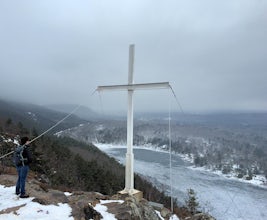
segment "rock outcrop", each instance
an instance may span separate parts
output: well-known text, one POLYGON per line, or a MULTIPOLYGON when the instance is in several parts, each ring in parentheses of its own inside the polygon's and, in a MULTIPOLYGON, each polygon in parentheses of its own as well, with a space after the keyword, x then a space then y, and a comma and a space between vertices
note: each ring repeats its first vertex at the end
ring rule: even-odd
MULTIPOLYGON (((160 220, 154 209, 149 205, 147 200, 141 198, 141 201, 137 201, 134 197, 130 196, 122 198, 120 195, 116 195, 109 197, 100 193, 96 192, 72 191, 68 196, 63 192, 59 190, 49 188, 46 184, 42 183, 34 178, 29 178, 26 184, 26 190, 28 194, 32 197, 34 197, 33 201, 45 205, 63 203, 68 203, 72 210, 72 215, 75 220, 88 220, 90 219, 99 220, 102 218, 101 214, 94 209, 95 205, 96 205, 102 200, 110 200, 110 202, 104 204, 107 208, 107 212, 114 214, 118 220, 160 220)), ((7 186, 14 186, 16 182, 16 175, 0 175, 0 184, 7 186)), ((9 209, 4 212, 8 213, 20 208, 19 207, 15 207, 14 209, 9 209)))
MULTIPOLYGON (((73 191, 71 193, 67 193, 60 190, 50 188, 49 185, 36 179, 32 173, 31 173, 26 184, 26 190, 29 195, 35 198, 31 201, 46 205, 51 205, 49 204, 57 205, 60 203, 66 203, 70 206, 72 210, 71 214, 75 220, 92 220, 90 219, 98 220, 102 219, 102 215, 95 208, 101 201, 103 205, 107 207, 107 212, 115 215, 116 219, 121 220, 160 220, 162 219, 169 220, 172 214, 168 209, 159 204, 153 203, 143 199, 139 200, 132 196, 118 194, 111 196, 107 196, 97 192, 73 191), (161 218, 158 215, 155 210, 159 211, 161 218)), ((0 184, 7 186, 15 186, 17 176, 13 174, 0 174, 0 184)), ((213 217, 203 213, 199 213, 189 217, 184 217, 180 216, 180 220, 215 220, 213 217)), ((18 206, 16 207, 12 207, 0 212, 0 214, 15 212, 22 207, 18 206)))

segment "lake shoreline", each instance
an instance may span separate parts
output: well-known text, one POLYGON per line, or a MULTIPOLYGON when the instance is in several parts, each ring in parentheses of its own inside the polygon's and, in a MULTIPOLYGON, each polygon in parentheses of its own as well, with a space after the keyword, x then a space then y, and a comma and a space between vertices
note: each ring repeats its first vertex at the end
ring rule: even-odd
MULTIPOLYGON (((183 160, 191 164, 191 166, 188 166, 189 169, 203 171, 212 173, 223 177, 229 179, 240 182, 249 184, 260 187, 266 189, 267 189, 267 178, 262 175, 253 175, 252 180, 248 180, 241 178, 236 177, 234 172, 231 172, 227 174, 223 174, 222 171, 218 170, 213 170, 209 168, 205 167, 198 167, 194 165, 193 164, 193 159, 183 154, 179 154, 175 152, 171 153, 174 154, 178 156, 183 160)), ((165 150, 160 147, 156 147, 151 145, 146 145, 142 146, 133 146, 133 149, 143 149, 148 150, 165 153, 169 153, 169 151, 165 150)), ((92 143, 96 146, 101 150, 109 149, 114 148, 125 148, 126 150, 126 145, 120 145, 97 143, 92 143)))

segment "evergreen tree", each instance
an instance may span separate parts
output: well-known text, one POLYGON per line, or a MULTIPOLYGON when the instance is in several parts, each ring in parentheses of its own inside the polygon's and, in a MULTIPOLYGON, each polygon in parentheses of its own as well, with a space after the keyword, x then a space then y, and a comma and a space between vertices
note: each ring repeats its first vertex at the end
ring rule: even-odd
POLYGON ((185 202, 188 209, 191 213, 191 214, 195 214, 197 211, 198 206, 199 208, 199 204, 197 200, 196 194, 194 190, 190 188, 190 189, 187 190, 187 198, 185 202))

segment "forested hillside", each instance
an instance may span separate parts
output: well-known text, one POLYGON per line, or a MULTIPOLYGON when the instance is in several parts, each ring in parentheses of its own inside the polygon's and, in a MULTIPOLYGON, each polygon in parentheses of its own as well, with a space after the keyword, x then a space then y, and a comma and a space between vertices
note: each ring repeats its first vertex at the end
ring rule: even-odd
MULTIPOLYGON (((222 171, 225 174, 232 172, 239 178, 251 179, 253 175, 261 174, 267 176, 267 137, 266 114, 262 113, 255 114, 237 114, 221 115, 199 116, 187 116, 173 119, 171 122, 171 129, 169 134, 168 121, 163 118, 148 118, 135 121, 134 132, 134 145, 148 145, 169 151, 170 136, 171 136, 172 150, 173 152, 185 155, 190 158, 196 166, 204 166, 209 169, 222 171)), ((75 128, 58 133, 59 136, 69 136, 85 142, 95 142, 115 144, 126 144, 126 121, 113 120, 99 122, 91 122, 75 128)))
MULTIPOLYGON (((34 160, 30 167, 38 179, 51 187, 63 189, 74 190, 94 191, 109 195, 115 194, 124 188, 124 167, 91 144, 86 144, 67 137, 60 138, 46 135, 40 138, 31 144, 31 150, 33 154, 34 160)), ((39 135, 37 129, 28 129, 28 127, 20 122, 14 124, 12 118, 0 117, 0 153, 3 155, 13 150, 15 145, 14 141, 19 140, 19 136, 28 135, 31 139, 39 135)), ((170 206, 170 198, 164 195, 164 193, 155 188, 152 184, 141 178, 137 174, 135 177, 135 187, 143 192, 146 199, 164 204, 166 208, 170 206)), ((1 160, 1 173, 5 173, 6 167, 13 166, 12 161, 12 154, 1 160)))

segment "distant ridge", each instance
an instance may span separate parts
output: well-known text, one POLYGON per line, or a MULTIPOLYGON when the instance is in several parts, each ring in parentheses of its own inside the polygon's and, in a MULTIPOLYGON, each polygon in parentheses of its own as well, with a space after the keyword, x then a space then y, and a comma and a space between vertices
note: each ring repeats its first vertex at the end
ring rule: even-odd
MULTIPOLYGON (((33 104, 29 103, 17 102, 5 100, 0 100, 0 117, 3 120, 7 120, 9 117, 16 125, 19 121, 29 129, 35 127, 38 131, 42 131, 50 127, 67 115, 66 113, 53 110, 46 107, 33 104)), ((77 124, 85 123, 86 121, 74 115, 72 115, 65 121, 56 128, 55 131, 62 129, 65 129, 71 127, 79 125, 77 124)))
MULTIPOLYGON (((98 114, 89 108, 85 106, 80 106, 79 109, 73 114, 75 115, 82 119, 89 120, 95 119, 100 117, 98 114)), ((52 110, 59 111, 57 112, 69 113, 79 105, 71 104, 49 104, 51 105, 47 105, 43 106, 45 107, 52 110)))

